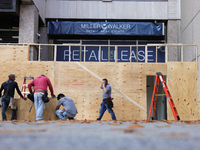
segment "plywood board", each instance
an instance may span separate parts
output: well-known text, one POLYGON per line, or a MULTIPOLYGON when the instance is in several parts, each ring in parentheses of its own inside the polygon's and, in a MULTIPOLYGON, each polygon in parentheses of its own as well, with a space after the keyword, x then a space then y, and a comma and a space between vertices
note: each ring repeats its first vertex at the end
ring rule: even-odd
MULTIPOLYGON (((184 64, 156 64, 132 63, 101 63, 95 62, 93 63, 81 63, 86 67, 102 78, 107 78, 110 84, 118 89, 133 100, 145 108, 146 108, 146 77, 149 75, 154 75, 158 72, 162 72, 164 75, 168 75, 169 88, 176 89, 176 92, 172 92, 175 96, 175 105, 176 103, 176 93, 181 93, 181 89, 177 91, 177 85, 181 84, 187 87, 187 89, 183 89, 184 93, 193 92, 193 101, 188 99, 188 97, 184 98, 179 96, 178 99, 184 101, 177 108, 181 115, 182 119, 198 119, 198 94, 197 90, 194 90, 196 85, 193 79, 197 79, 197 64, 190 63, 184 64), (187 73, 183 73, 180 81, 173 82, 173 86, 171 83, 176 79, 176 74, 183 71, 187 73), (187 83, 194 83, 191 85, 187 83), (167 70, 167 65, 168 65, 168 73, 167 70)), ((82 120, 85 119, 95 120, 99 114, 100 105, 102 101, 102 89, 99 89, 100 81, 88 72, 83 69, 75 63, 71 62, 70 63, 64 62, 46 62, 24 61, 1 61, 0 66, 1 76, 0 81, 1 83, 7 80, 7 74, 14 73, 18 76, 17 81, 20 87, 21 87, 23 76, 31 76, 36 77, 42 74, 48 75, 54 87, 55 94, 63 93, 67 96, 71 97, 75 102, 78 109, 78 113, 76 119, 82 120)), ((112 93, 112 97, 114 97, 114 111, 118 120, 145 120, 147 117, 147 112, 136 106, 117 92, 113 90, 112 93)), ((23 100, 19 100, 18 104, 19 108, 18 115, 18 119, 35 119, 35 111, 33 106, 32 113, 27 113, 32 103, 28 101, 24 102, 23 100)), ((55 107, 57 104, 57 99, 45 105, 46 107, 44 113, 44 119, 58 119, 55 115, 55 107)), ((106 111, 103 120, 111 120, 110 114, 106 111)), ((174 119, 170 115, 170 110, 168 110, 168 115, 169 119, 174 119)), ((17 93, 15 97, 19 97, 17 93)))
POLYGON ((29 57, 28 46, 17 46, 9 45, 5 46, 4 45, 0 46, 0 51, 1 61, 28 61, 29 57))
MULTIPOLYGON (((167 83, 174 102, 181 120, 197 120, 199 119, 199 115, 198 90, 198 76, 197 63, 195 62, 168 62, 167 65, 167 83)), ((168 103, 168 119, 170 120, 174 120, 174 118, 169 105, 168 103)))

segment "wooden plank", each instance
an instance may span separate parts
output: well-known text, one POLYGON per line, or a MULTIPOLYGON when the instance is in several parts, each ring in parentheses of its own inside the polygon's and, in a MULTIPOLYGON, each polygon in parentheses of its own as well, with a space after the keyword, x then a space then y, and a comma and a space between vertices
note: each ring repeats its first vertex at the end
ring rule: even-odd
MULTIPOLYGON (((198 91, 198 75, 197 62, 168 62, 167 65, 167 83, 174 102, 181 120, 198 120, 199 118, 199 107, 198 98, 199 100, 198 91)), ((170 120, 174 120, 174 118, 169 105, 168 106, 168 119, 170 120)))
POLYGON ((165 46, 165 63, 169 62, 168 61, 168 46, 165 46))
POLYGON ((148 48, 149 47, 145 46, 145 63, 149 62, 148 61, 148 48))
POLYGON ((57 54, 57 46, 54 46, 54 62, 56 62, 57 54))
POLYGON ((39 45, 39 50, 38 61, 40 61, 41 49, 41 45, 39 45))

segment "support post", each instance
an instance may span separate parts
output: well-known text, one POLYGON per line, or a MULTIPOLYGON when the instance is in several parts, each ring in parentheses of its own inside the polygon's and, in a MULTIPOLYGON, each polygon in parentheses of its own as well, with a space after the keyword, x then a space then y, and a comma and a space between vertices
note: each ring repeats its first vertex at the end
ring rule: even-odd
POLYGON ((71 46, 69 46, 69 63, 71 60, 71 56, 70 58, 71 54, 71 46))
POLYGON ((156 45, 156 64, 157 62, 157 50, 158 50, 156 45))
POLYGON ((57 54, 57 45, 55 45, 54 48, 54 62, 56 62, 57 54))
POLYGON ((132 61, 131 58, 132 46, 130 46, 130 63, 132 61))
POLYGON ((38 61, 40 61, 41 48, 41 45, 39 45, 39 52, 38 57, 38 61))
POLYGON ((196 45, 196 62, 198 62, 198 45, 196 45))
POLYGON ((117 54, 118 50, 117 51, 117 46, 115 46, 115 62, 118 62, 117 58, 118 60, 117 56, 118 58, 117 54))
POLYGON ((99 46, 99 62, 101 62, 101 46, 99 46))
POLYGON ((86 46, 84 46, 84 63, 85 61, 86 53, 85 55, 86 50, 86 46))
POLYGON ((145 63, 149 62, 148 61, 148 48, 146 44, 145 49, 145 63))
POLYGON ((183 62, 183 44, 181 47, 181 62, 183 62))
POLYGON ((165 49, 165 63, 169 62, 168 61, 168 46, 166 44, 165 49))

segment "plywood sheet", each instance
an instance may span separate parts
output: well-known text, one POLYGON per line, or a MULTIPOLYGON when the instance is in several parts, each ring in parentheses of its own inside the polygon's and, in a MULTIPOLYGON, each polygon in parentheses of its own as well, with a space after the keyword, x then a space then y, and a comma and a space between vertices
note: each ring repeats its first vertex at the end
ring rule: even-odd
POLYGON ((0 46, 0 51, 1 61, 27 61, 29 58, 28 46, 11 46, 13 45, 3 46, 4 45, 0 46))
MULTIPOLYGON (((167 83, 174 102, 181 120, 197 120, 199 119, 199 115, 198 90, 198 76, 197 63, 195 62, 168 62, 167 65, 167 83)), ((170 120, 174 120, 174 118, 169 105, 168 103, 168 119, 170 120)))
MULTIPOLYGON (((182 97, 178 96, 179 101, 184 101, 177 107, 181 114, 180 116, 184 119, 198 118, 198 95, 197 86, 193 79, 197 79, 197 64, 156 64, 132 63, 99 63, 95 62, 93 63, 82 63, 83 65, 102 78, 107 78, 110 84, 122 92, 136 102, 145 108, 147 107, 146 85, 146 77, 149 75, 154 75, 158 72, 162 72, 164 75, 168 75, 169 88, 175 89, 177 91, 172 94, 182 93, 176 87, 180 84, 187 86, 187 89, 183 89, 185 94, 189 92, 193 92, 192 94, 193 100, 188 100, 188 97, 184 98, 184 94, 182 97), (180 82, 179 80, 170 84, 175 79, 175 75, 183 70, 187 74, 183 73, 180 82), (194 83, 191 85, 185 83, 194 83), (167 70, 167 65, 169 65, 168 68, 168 73, 167 70)), ((73 99, 78 109, 78 113, 75 119, 81 120, 85 119, 94 120, 98 117, 101 103, 102 101, 102 89, 98 88, 101 82, 92 75, 73 62, 68 63, 66 62, 47 62, 25 61, 1 61, 0 66, 1 75, 0 81, 1 83, 7 80, 7 74, 14 73, 18 76, 17 81, 20 87, 21 87, 23 76, 31 76, 36 77, 42 74, 44 74, 49 77, 54 87, 55 94, 63 93, 73 99)), ((145 120, 147 117, 147 112, 136 106, 117 92, 113 90, 111 95, 114 99, 114 111, 118 120, 145 120)), ((32 103, 29 101, 18 100, 17 104, 19 109, 18 114, 18 118, 22 120, 26 119, 31 120, 35 120, 35 111, 33 106, 32 113, 27 113, 32 103)), ((46 107, 44 113, 44 119, 58 119, 55 115, 55 106, 58 104, 56 99, 45 105, 46 107)), ((111 120, 111 115, 106 111, 102 119, 105 120, 111 120)), ((168 110, 168 115, 169 119, 173 119, 173 117, 170 118, 170 110, 168 110)), ((8 117, 11 113, 8 109, 8 117)), ((19 97, 17 93, 15 97, 19 97)), ((175 99, 175 104, 177 103, 175 99)))

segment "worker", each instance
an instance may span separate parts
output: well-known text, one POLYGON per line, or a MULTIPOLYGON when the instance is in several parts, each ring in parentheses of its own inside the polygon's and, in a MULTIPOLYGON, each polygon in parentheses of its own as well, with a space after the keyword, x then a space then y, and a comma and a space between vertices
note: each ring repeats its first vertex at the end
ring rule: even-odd
POLYGON ((74 118, 78 112, 77 113, 77 109, 73 100, 70 98, 61 93, 57 96, 58 101, 58 105, 56 107, 56 114, 60 119, 65 120, 70 119, 68 120, 73 119, 74 119, 74 118), (61 105, 65 108, 63 109, 59 109, 61 105))
MULTIPOLYGON (((8 107, 11 100, 12 99, 14 99, 15 92, 15 88, 22 99, 23 98, 24 100, 28 99, 24 97, 23 96, 20 90, 19 89, 18 84, 15 80, 17 76, 14 75, 16 74, 9 74, 8 77, 9 78, 8 81, 4 82, 1 86, 0 91, 0 95, 2 102, 2 120, 5 121, 7 120, 6 114, 5 114, 7 107, 8 107), (2 96, 1 98, 2 94, 2 90, 4 90, 3 98, 2 96)), ((16 110, 17 111, 16 103, 15 102, 15 107, 16 108, 12 109, 12 116, 11 120, 17 120, 16 110)))
POLYGON ((103 118, 104 113, 106 110, 106 108, 111 115, 112 119, 112 120, 116 120, 116 117, 114 111, 112 110, 113 106, 113 104, 111 96, 111 87, 108 83, 108 81, 105 77, 105 79, 103 79, 101 84, 100 87, 102 89, 103 89, 102 95, 103 101, 101 104, 100 112, 99 113, 99 118, 98 116, 97 120, 101 120, 102 116, 103 118))
POLYGON ((54 93, 52 85, 49 79, 49 78, 44 75, 42 75, 36 78, 28 84, 28 88, 30 93, 32 93, 32 86, 34 86, 34 99, 36 115, 36 120, 38 121, 43 120, 43 111, 45 107, 45 104, 42 98, 45 93, 46 91, 47 93, 47 86, 48 86, 51 93, 52 98, 53 97, 55 96, 54 93))

